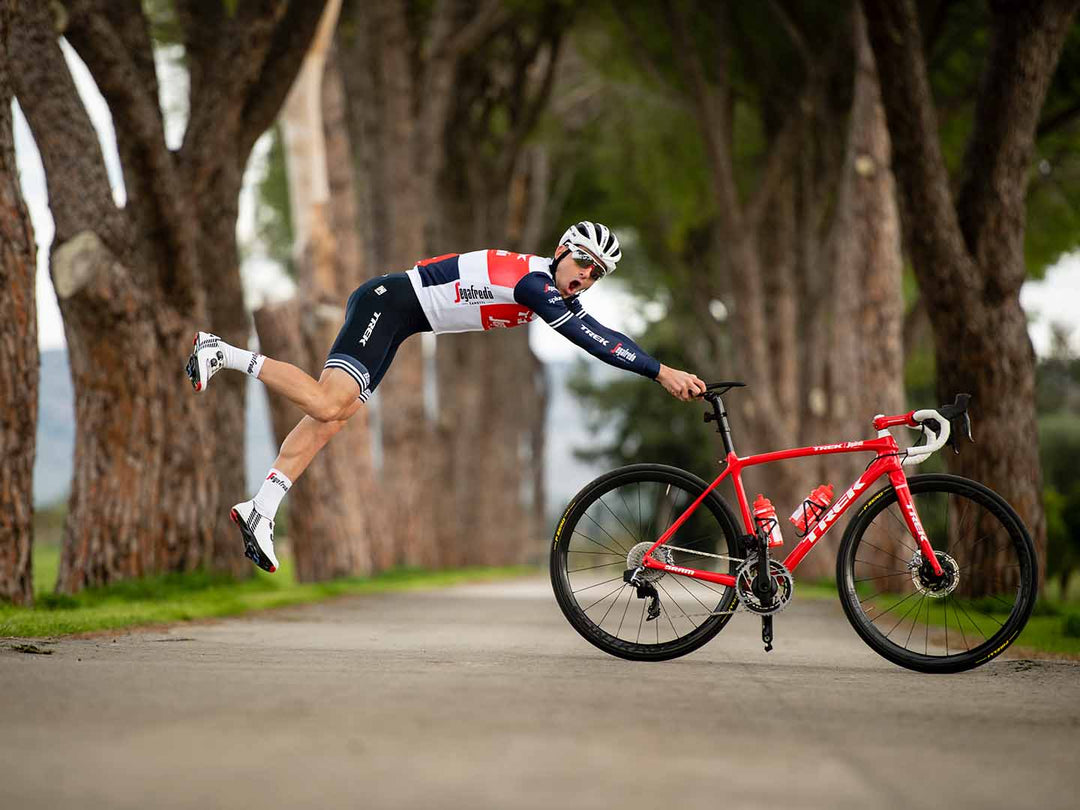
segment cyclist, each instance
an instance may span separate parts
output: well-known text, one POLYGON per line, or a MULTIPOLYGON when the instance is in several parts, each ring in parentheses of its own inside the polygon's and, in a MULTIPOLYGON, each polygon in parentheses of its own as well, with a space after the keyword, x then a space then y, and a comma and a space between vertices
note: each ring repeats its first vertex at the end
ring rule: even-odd
POLYGON ((616 235, 603 224, 583 221, 570 226, 562 236, 552 259, 494 249, 446 255, 421 261, 407 272, 383 275, 360 286, 348 299, 344 323, 317 382, 298 367, 232 346, 213 334, 198 331, 186 370, 196 392, 204 391, 211 377, 223 368, 246 372, 300 407, 307 414, 287 436, 266 479, 253 499, 233 506, 230 514, 244 537, 246 555, 264 570, 275 572, 278 563, 273 549, 273 518, 284 496, 319 451, 373 393, 405 338, 420 332, 446 333, 523 326, 538 316, 566 338, 608 364, 657 380, 670 394, 684 401, 705 392, 705 384, 696 375, 662 365, 622 334, 605 327, 585 312, 578 297, 615 268, 622 255, 616 235))

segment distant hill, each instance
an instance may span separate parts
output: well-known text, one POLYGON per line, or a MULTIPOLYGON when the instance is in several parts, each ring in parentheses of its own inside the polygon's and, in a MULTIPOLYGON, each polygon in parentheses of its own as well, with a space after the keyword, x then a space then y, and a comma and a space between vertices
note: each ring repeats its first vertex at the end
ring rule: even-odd
MULTIPOLYGON (((37 441, 37 455, 34 472, 35 506, 49 505, 67 497, 72 472, 75 429, 73 395, 66 350, 42 352, 37 441)), ((548 432, 545 479, 548 496, 548 513, 557 512, 568 499, 602 470, 574 459, 573 447, 592 444, 596 438, 586 430, 583 416, 566 384, 573 362, 546 364, 551 390, 546 426, 548 432)), ((277 447, 272 439, 265 388, 252 379, 249 386, 246 438, 246 477, 249 491, 260 481, 275 458, 277 447)))

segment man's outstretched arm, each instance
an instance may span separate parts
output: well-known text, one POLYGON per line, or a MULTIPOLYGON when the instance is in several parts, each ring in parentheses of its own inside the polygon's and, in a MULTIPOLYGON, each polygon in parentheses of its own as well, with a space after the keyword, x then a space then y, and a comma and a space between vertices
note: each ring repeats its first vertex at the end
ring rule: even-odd
POLYGON ((515 300, 536 312, 546 323, 573 343, 609 365, 634 372, 659 382, 672 395, 684 401, 704 392, 706 386, 696 375, 665 366, 642 349, 628 336, 608 328, 586 313, 579 302, 573 299, 568 303, 564 301, 556 288, 542 274, 530 274, 521 280, 515 290, 515 300))

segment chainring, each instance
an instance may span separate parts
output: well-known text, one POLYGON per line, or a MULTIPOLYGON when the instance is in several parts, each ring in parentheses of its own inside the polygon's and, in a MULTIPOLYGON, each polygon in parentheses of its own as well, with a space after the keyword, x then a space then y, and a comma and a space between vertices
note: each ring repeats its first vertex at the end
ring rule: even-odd
POLYGON ((784 609, 793 597, 794 589, 793 577, 787 568, 777 560, 769 559, 769 568, 771 577, 778 585, 777 591, 773 598, 773 604, 768 607, 762 605, 760 598, 754 593, 751 586, 758 569, 758 557, 751 554, 736 572, 736 594, 739 601, 747 610, 759 615, 767 615, 774 614, 784 609))

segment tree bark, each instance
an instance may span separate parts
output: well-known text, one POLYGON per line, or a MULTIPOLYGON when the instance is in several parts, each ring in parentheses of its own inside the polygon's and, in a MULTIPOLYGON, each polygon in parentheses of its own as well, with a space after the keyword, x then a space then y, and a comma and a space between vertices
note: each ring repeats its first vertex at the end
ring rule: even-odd
POLYGON ((69 345, 78 421, 74 478, 58 587, 66 592, 128 576, 207 565, 249 571, 238 551, 234 527, 224 523, 222 505, 241 494, 243 484, 242 377, 219 376, 212 391, 197 399, 180 384, 164 358, 174 358, 177 371, 196 328, 211 328, 232 342, 245 343, 248 330, 243 314, 235 239, 235 218, 241 171, 254 140, 272 120, 311 37, 323 3, 242 5, 229 17, 221 4, 177 3, 191 75, 191 112, 182 148, 176 153, 166 148, 147 20, 136 0, 70 0, 64 33, 86 63, 112 113, 128 196, 123 210, 114 205, 98 141, 60 53, 50 5, 21 3, 12 39, 17 61, 16 90, 42 154, 56 229, 51 266, 69 345))
POLYGON ((57 588, 66 591, 165 568, 169 546, 182 546, 196 558, 205 546, 206 532, 198 532, 197 511, 205 506, 206 476, 195 456, 206 443, 205 426, 196 422, 185 437, 193 448, 177 457, 188 473, 171 494, 169 511, 160 507, 166 422, 147 405, 168 396, 159 368, 166 348, 155 329, 152 293, 136 283, 128 267, 141 259, 129 222, 114 205, 98 141, 64 63, 46 6, 22 3, 13 29, 12 48, 16 70, 16 91, 42 154, 56 231, 49 264, 64 320, 76 399, 75 467, 57 588))
MULTIPOLYGON (((543 379, 529 344, 527 329, 514 329, 505 333, 457 335, 439 341, 437 353, 440 413, 440 443, 448 448, 439 511, 457 518, 440 526, 439 545, 445 564, 505 564, 518 562, 540 547, 538 532, 543 517, 542 462, 544 406, 543 379)), ((523 143, 549 99, 563 31, 571 20, 548 10, 526 19, 462 60, 444 146, 449 158, 440 181, 439 235, 464 249, 503 247, 530 252, 542 250, 538 244, 521 242, 525 233, 539 234, 543 208, 534 197, 545 194, 549 180, 542 160, 529 160, 523 143), (492 126, 490 117, 496 110, 512 123, 508 131, 492 126)))
POLYGON ((893 148, 893 164, 898 183, 904 234, 934 332, 938 396, 945 403, 960 391, 973 394, 971 411, 979 444, 951 460, 952 468, 1000 492, 1020 513, 1041 552, 1046 544, 1034 402, 1034 355, 1018 293, 1026 273, 1023 261, 1024 203, 1035 133, 1042 104, 1078 3, 1074 0, 1041 0, 1037 2, 994 2, 990 46, 977 100, 974 127, 967 148, 955 197, 941 152, 916 11, 913 3, 863 0, 871 41, 881 77, 883 99, 893 148))
MULTIPOLYGON (((777 120, 765 122, 768 142, 757 182, 748 195, 740 195, 734 163, 733 98, 728 76, 733 50, 728 39, 726 9, 712 7, 716 35, 710 39, 712 66, 706 70, 706 57, 697 46, 685 8, 673 0, 664 3, 667 25, 673 38, 676 66, 687 88, 704 145, 717 212, 716 230, 726 255, 723 265, 727 272, 721 286, 727 291, 728 325, 734 350, 734 377, 747 383, 747 388, 732 395, 728 407, 738 452, 745 455, 792 447, 797 444, 799 408, 794 405, 794 387, 799 386, 799 374, 792 371, 799 355, 795 347, 798 325, 794 299, 794 258, 790 254, 796 231, 793 219, 790 181, 804 136, 809 109, 818 96, 815 71, 808 71, 798 102, 781 115, 767 109, 777 120), (781 217, 780 244, 766 240, 771 256, 766 257, 758 234, 781 217)), ((779 464, 763 473, 751 473, 747 489, 766 492, 781 510, 801 496, 805 472, 795 464, 779 464)), ((759 77, 766 85, 770 77, 759 77)))
MULTIPOLYGON (((438 205, 436 190, 444 159, 443 141, 449 110, 457 92, 454 84, 461 58, 479 45, 506 19, 503 4, 489 2, 479 9, 461 0, 441 0, 417 19, 402 0, 346 4, 337 42, 345 80, 351 100, 349 121, 364 192, 360 207, 364 221, 361 231, 371 236, 372 272, 399 272, 426 256, 468 249, 461 244, 434 243, 438 205)), ((376 565, 432 566, 441 564, 439 531, 433 506, 441 460, 447 452, 423 408, 427 380, 421 339, 413 337, 399 348, 393 367, 379 387, 378 401, 384 462, 381 473, 387 524, 392 527, 395 546, 376 553, 376 565)), ((446 412, 450 402, 440 394, 439 409, 446 412)))
POLYGON ((0 402, 5 403, 0 415, 0 601, 29 606, 33 601, 32 557, 33 529, 33 477, 38 409, 39 360, 35 295, 36 275, 36 250, 31 223, 19 187, 13 140, 11 65, 8 43, 14 14, 12 0, 0 0, 0 402))
MULTIPOLYGON (((827 239, 830 273, 828 300, 818 301, 831 312, 826 355, 821 358, 828 372, 828 436, 817 437, 815 441, 856 440, 870 435, 872 417, 878 413, 895 414, 904 411, 902 258, 900 248, 899 219, 890 164, 889 141, 876 70, 862 13, 856 8, 853 27, 854 89, 847 130, 844 163, 837 183, 836 208, 827 239)), ((830 456, 821 466, 826 480, 844 488, 864 471, 868 458, 862 454, 830 456)), ((830 576, 840 537, 828 535, 818 544, 825 546, 804 564, 810 576, 830 576)))
MULTIPOLYGON (((342 303, 358 282, 360 256, 354 233, 355 211, 339 74, 326 75, 328 54, 340 3, 330 0, 318 32, 281 114, 293 223, 295 264, 299 273, 298 296, 292 303, 256 312, 256 324, 263 349, 269 354, 316 373, 344 318, 342 303), (338 170, 331 182, 331 168, 338 170)), ((324 448, 291 491, 289 501, 289 533, 298 579, 305 582, 371 573, 373 564, 371 518, 375 497, 367 410, 355 415, 346 427, 324 448)), ((275 435, 280 443, 304 415, 281 396, 270 394, 275 435)))

